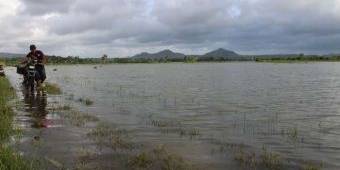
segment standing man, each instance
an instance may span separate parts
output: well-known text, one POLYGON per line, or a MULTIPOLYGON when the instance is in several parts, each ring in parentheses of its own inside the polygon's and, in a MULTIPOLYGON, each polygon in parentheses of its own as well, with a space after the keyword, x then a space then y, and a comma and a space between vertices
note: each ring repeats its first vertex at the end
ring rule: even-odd
POLYGON ((44 65, 45 65, 47 61, 46 57, 43 53, 42 51, 38 50, 37 49, 35 45, 30 45, 30 52, 26 55, 27 59, 30 59, 37 60, 37 63, 35 67, 36 71, 36 75, 35 79, 37 83, 37 87, 40 88, 41 88, 42 83, 45 81, 46 77, 45 69, 44 65))

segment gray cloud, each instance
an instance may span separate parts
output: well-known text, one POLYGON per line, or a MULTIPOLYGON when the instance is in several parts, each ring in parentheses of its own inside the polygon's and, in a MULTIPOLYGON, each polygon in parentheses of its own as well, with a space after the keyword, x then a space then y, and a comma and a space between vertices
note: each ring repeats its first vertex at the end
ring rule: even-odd
POLYGON ((75 2, 75 0, 22 0, 22 11, 20 12, 25 13, 27 13, 33 15, 42 15, 50 13, 66 13, 69 11, 71 4, 75 2))
MULTIPOLYGON (((48 53, 66 55, 99 56, 103 53, 108 53, 114 56, 125 56, 144 51, 155 51, 167 48, 189 53, 202 53, 219 47, 228 48, 245 54, 254 53, 293 53, 297 52, 312 53, 325 53, 340 52, 337 46, 340 40, 340 0, 321 1, 317 0, 287 0, 283 1, 263 0, 226 0, 222 1, 200 0, 170 0, 166 1, 154 0, 98 0, 94 1, 74 0, 15 0, 10 4, 15 12, 8 11, 0 12, 0 27, 5 28, 0 36, 0 50, 6 51, 5 45, 10 50, 20 51, 32 42, 36 43, 48 53)), ((0 3, 0 10, 5 8, 7 4, 0 3)))

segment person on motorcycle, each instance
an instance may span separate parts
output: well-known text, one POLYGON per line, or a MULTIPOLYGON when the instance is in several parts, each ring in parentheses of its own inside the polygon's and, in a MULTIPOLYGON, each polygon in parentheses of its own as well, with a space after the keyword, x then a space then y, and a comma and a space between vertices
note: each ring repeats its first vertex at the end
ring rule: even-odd
POLYGON ((35 45, 30 45, 30 51, 26 56, 26 58, 27 60, 23 62, 26 63, 30 60, 37 60, 37 64, 35 65, 36 75, 35 79, 37 83, 37 87, 40 88, 41 88, 42 83, 45 81, 46 77, 45 69, 44 65, 46 64, 46 60, 47 60, 45 55, 44 55, 42 51, 38 50, 37 49, 35 45))

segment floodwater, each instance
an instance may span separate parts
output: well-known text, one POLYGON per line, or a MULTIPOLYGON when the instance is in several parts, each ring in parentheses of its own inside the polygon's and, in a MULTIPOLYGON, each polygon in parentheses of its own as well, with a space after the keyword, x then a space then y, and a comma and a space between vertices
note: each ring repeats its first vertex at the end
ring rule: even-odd
MULTIPOLYGON (((39 95, 31 97, 25 96, 25 92, 19 94, 20 99, 26 104, 23 112, 39 114, 37 115, 18 114, 22 127, 26 127, 28 134, 39 133, 46 141, 50 140, 51 144, 38 152, 54 154, 60 160, 63 156, 70 157, 71 147, 80 143, 85 146, 91 142, 81 137, 87 130, 66 126, 57 114, 48 113, 50 103, 57 102, 67 103, 82 111, 96 115, 101 121, 110 123, 131 132, 134 142, 151 146, 160 144, 164 145, 202 169, 243 169, 234 158, 232 148, 224 149, 224 146, 241 146, 247 151, 260 154, 264 148, 279 155, 286 169, 295 169, 300 168, 309 163, 318 165, 322 164, 323 169, 340 169, 340 63, 273 64, 267 63, 230 63, 170 64, 129 64, 96 66, 90 65, 56 66, 47 66, 48 81, 59 85, 63 91, 62 96, 39 95), (171 131, 164 132, 164 128, 173 128, 179 126, 190 133, 182 135, 171 131), (86 106, 78 102, 78 98, 88 98, 94 101, 94 105, 86 106)), ((8 74, 16 88, 20 91, 19 80, 13 69, 8 69, 8 74)), ((71 157, 66 159, 72 164, 71 157)))

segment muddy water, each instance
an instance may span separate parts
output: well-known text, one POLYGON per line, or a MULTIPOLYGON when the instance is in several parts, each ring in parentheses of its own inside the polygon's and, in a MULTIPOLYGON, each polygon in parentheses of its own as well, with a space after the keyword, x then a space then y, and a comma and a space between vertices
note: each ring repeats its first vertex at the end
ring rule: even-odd
POLYGON ((21 83, 23 78, 15 73, 15 68, 6 68, 7 75, 12 85, 17 91, 18 101, 16 101, 13 108, 16 113, 15 124, 18 127, 23 130, 19 141, 16 142, 14 146, 20 152, 31 160, 42 169, 52 169, 74 168, 79 161, 79 155, 83 148, 86 147, 90 149, 95 147, 93 143, 88 139, 84 137, 89 130, 89 127, 83 127, 81 128, 70 125, 64 118, 60 116, 60 110, 55 110, 55 108, 62 106, 66 103, 69 107, 70 102, 66 101, 63 95, 50 95, 45 92, 37 93, 36 92, 32 93, 24 88, 21 83))
MULTIPOLYGON (((280 155, 282 161, 287 169, 295 169, 308 163, 317 164, 322 164, 324 169, 340 169, 340 91, 340 63, 278 64, 242 63, 206 63, 204 64, 150 64, 108 65, 95 67, 90 65, 68 66, 47 66, 48 81, 59 84, 65 93, 61 96, 36 96, 34 100, 38 107, 32 107, 37 111, 28 110, 32 104, 31 99, 21 95, 21 99, 26 103, 26 112, 30 113, 37 112, 43 121, 51 122, 52 128, 38 128, 41 124, 35 125, 31 118, 23 117, 22 126, 29 128, 29 132, 48 133, 47 139, 58 144, 59 139, 61 147, 45 147, 42 152, 50 152, 60 159, 75 145, 89 145, 81 136, 86 130, 64 126, 62 119, 55 115, 45 112, 50 103, 56 102, 70 103, 81 111, 95 114, 102 121, 109 122, 132 132, 134 142, 150 145, 164 144, 172 150, 200 167, 211 169, 224 169, 228 167, 232 169, 242 169, 234 159, 233 152, 230 146, 241 146, 252 152, 259 153, 265 148, 280 155), (76 101, 80 98, 88 98, 94 101, 94 105, 86 106, 76 101), (178 125, 185 132, 170 131, 178 125), (62 145, 68 146, 62 149, 62 145)), ((13 68, 8 72, 13 84, 19 84, 13 68)), ((35 117, 34 121, 40 120, 35 117)))

